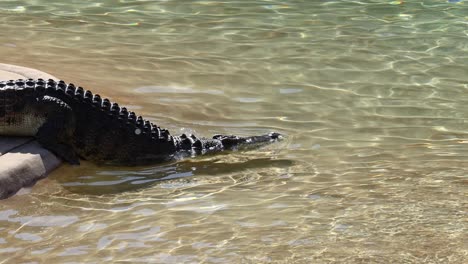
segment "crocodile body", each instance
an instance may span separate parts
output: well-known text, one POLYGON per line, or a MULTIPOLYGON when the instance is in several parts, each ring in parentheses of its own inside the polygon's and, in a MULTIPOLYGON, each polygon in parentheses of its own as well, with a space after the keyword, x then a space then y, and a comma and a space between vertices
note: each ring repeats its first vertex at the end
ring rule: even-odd
POLYGON ((37 79, 20 80, 0 81, 0 135, 21 136, 34 136, 40 144, 71 164, 79 164, 79 158, 91 161, 124 165, 137 165, 154 163, 174 159, 180 156, 192 156, 260 145, 275 141, 281 138, 280 134, 274 133, 259 136, 245 137, 217 135, 210 139, 197 137, 193 135, 172 136, 168 130, 159 127, 131 111, 80 87, 60 81, 37 79))

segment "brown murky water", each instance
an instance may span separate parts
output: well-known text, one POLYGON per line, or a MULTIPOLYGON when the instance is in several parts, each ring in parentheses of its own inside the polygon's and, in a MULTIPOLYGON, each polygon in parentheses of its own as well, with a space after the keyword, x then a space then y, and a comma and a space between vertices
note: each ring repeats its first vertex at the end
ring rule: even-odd
POLYGON ((37 68, 121 102, 175 134, 187 131, 204 136, 220 133, 251 135, 275 130, 288 135, 286 140, 259 150, 144 167, 106 167, 85 163, 79 167, 63 166, 27 193, 0 202, 0 263, 105 263, 118 262, 141 263, 462 263, 468 260, 467 212, 468 118, 468 7, 466 2, 426 1, 310 1, 147 1, 127 0, 71 1, 20 0, 0 2, 0 62, 37 68))

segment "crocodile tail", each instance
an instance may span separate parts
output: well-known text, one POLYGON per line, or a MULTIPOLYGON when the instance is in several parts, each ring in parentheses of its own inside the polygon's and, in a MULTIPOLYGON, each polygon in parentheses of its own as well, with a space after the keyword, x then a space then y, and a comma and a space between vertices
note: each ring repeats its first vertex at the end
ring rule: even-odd
POLYGON ((217 142, 221 143, 223 150, 242 150, 254 148, 262 146, 272 142, 278 141, 282 138, 281 134, 274 132, 267 134, 258 136, 242 137, 235 136, 231 135, 227 136, 223 135, 215 135, 211 141, 217 142))
POLYGON ((184 134, 179 137, 175 137, 176 144, 179 149, 193 152, 195 154, 203 154, 219 152, 227 150, 244 150, 256 148, 273 142, 281 140, 283 138, 281 134, 275 132, 271 132, 271 133, 263 135, 258 136, 242 137, 230 135, 216 135, 210 139, 202 138, 198 138, 193 135, 188 136, 184 134))

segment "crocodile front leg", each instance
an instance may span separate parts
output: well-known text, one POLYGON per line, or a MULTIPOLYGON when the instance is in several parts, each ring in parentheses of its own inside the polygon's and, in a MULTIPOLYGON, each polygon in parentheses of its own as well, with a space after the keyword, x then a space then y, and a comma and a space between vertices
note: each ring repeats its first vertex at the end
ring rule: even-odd
POLYGON ((39 129, 36 136, 37 140, 41 145, 69 163, 73 165, 80 165, 79 158, 71 145, 74 129, 75 131, 75 119, 71 108, 63 101, 54 97, 44 96, 37 99, 37 111, 44 111, 41 113, 47 113, 47 117, 45 122, 39 129))

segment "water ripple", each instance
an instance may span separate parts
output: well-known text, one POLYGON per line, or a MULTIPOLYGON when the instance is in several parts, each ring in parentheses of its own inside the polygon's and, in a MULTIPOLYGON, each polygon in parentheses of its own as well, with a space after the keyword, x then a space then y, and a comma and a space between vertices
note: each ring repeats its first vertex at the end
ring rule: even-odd
POLYGON ((175 134, 186 132, 204 136, 220 133, 246 135, 266 133, 273 129, 287 135, 284 141, 259 150, 182 161, 156 166, 127 168, 109 167, 85 162, 79 167, 63 166, 26 194, 3 201, 0 205, 0 254, 3 261, 31 263, 43 258, 53 263, 75 262, 78 256, 82 262, 150 262, 173 263, 189 262, 248 263, 268 262, 307 263, 413 262, 464 263, 466 258, 465 239, 466 176, 468 103, 466 2, 432 1, 190 1, 175 0, 157 1, 120 0, 74 1, 16 0, 1 2, 0 11, 3 62, 35 67, 95 91, 136 111, 175 134))

